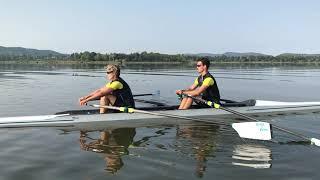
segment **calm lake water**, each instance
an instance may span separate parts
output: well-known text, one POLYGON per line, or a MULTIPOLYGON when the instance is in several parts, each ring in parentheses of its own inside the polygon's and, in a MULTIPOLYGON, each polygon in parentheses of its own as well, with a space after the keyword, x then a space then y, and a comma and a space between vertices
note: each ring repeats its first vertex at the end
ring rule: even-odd
MULTIPOLYGON (((145 127, 133 128, 124 128, 105 131, 93 131, 87 132, 73 131, 67 132, 54 128, 44 128, 0 129, 0 179, 103 179, 107 178, 118 179, 235 179, 241 180, 252 179, 319 179, 318 166, 320 159, 320 148, 303 143, 299 143, 300 139, 275 131, 275 140, 271 142, 266 142, 241 139, 231 127, 226 125, 216 126, 210 124, 195 122, 170 126, 145 127)), ((97 88, 103 86, 106 81, 103 67, 92 66, 64 68, 60 67, 16 66, 9 66, 0 65, 0 117, 51 114, 61 111, 88 108, 78 106, 78 98, 97 88)), ((320 101, 319 91, 320 87, 320 69, 309 67, 260 67, 212 67, 210 71, 216 78, 223 98, 236 100, 257 99, 285 101, 320 101)), ((197 75, 195 70, 182 67, 178 67, 169 69, 164 67, 132 68, 128 67, 122 70, 122 76, 130 85, 134 94, 160 92, 160 97, 147 97, 156 98, 167 104, 177 104, 179 101, 174 93, 176 89, 187 87, 192 83, 197 75)), ((288 115, 260 117, 259 118, 301 133, 307 136, 320 138, 320 113, 296 113, 288 115)), ((226 122, 232 122, 232 119, 225 119, 226 122)), ((147 106, 147 104, 138 104, 138 106, 147 106)))

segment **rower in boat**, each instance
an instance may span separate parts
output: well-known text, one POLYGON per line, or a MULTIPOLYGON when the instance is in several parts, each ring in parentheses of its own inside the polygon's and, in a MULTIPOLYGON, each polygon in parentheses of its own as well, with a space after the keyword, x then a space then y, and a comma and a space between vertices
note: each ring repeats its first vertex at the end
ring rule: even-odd
MULTIPOLYGON (((220 95, 217 83, 214 77, 210 74, 208 70, 210 65, 210 61, 206 58, 201 58, 196 61, 196 66, 197 70, 200 75, 196 78, 193 84, 187 89, 182 90, 178 90, 177 89, 176 94, 181 95, 186 94, 190 96, 197 97, 197 96, 205 100, 217 103, 219 104, 220 102, 220 95)), ((189 109, 193 102, 193 98, 186 96, 184 96, 180 104, 179 109, 189 109)), ((208 107, 207 105, 201 102, 197 101, 195 101, 199 106, 204 107, 208 107)))
MULTIPOLYGON (((94 91, 86 96, 81 97, 79 100, 79 104, 81 105, 85 105, 88 103, 87 102, 100 99, 100 105, 103 106, 110 105, 115 106, 126 107, 130 107, 134 108, 135 106, 134 100, 133 97, 132 92, 129 86, 120 76, 120 70, 119 66, 111 64, 106 66, 106 75, 109 81, 106 85, 101 88, 94 91)), ((102 114, 106 112, 106 108, 100 108, 100 113, 102 114)))

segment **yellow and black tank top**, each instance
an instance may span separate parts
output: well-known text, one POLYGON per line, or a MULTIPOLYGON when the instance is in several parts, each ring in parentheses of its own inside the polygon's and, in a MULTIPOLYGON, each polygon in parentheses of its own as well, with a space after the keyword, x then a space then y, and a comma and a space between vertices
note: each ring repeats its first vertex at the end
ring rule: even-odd
POLYGON ((194 81, 194 85, 197 87, 201 87, 203 85, 209 86, 208 87, 201 95, 203 99, 215 102, 216 103, 220 103, 220 95, 217 83, 214 77, 208 72, 206 75, 202 76, 201 75, 194 81))
POLYGON ((131 107, 135 108, 135 103, 133 97, 132 92, 129 86, 123 79, 119 77, 119 78, 106 84, 106 87, 108 87, 112 89, 113 90, 112 93, 117 99, 116 101, 122 105, 120 106, 131 107))

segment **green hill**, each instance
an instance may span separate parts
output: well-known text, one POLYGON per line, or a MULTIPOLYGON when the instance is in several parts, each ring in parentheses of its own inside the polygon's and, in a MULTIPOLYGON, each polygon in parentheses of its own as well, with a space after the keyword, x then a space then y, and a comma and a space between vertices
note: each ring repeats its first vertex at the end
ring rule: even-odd
POLYGON ((6 47, 0 46, 0 56, 21 56, 38 57, 63 57, 68 55, 60 53, 50 50, 45 50, 31 49, 19 47, 6 47))

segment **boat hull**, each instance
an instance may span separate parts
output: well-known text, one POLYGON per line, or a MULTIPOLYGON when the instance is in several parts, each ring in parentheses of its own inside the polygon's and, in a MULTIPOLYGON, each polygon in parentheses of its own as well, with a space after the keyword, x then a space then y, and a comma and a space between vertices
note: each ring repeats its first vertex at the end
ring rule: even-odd
MULTIPOLYGON (((19 117, 0 118, 0 128, 14 128, 37 127, 42 127, 73 128, 86 130, 90 127, 97 129, 98 128, 102 129, 109 128, 111 129, 125 127, 143 127, 165 125, 171 125, 190 122, 190 120, 185 120, 179 119, 140 113, 110 113, 106 114, 62 114, 54 116, 51 115, 47 116, 29 116, 24 120, 23 118, 17 119, 19 117), (41 119, 41 117, 47 117, 47 119, 41 119)), ((230 107, 228 108, 258 119, 267 120, 262 116, 267 115, 284 115, 294 113, 294 114, 301 113, 308 113, 312 112, 315 113, 320 112, 320 105, 305 105, 301 106, 276 106, 254 107, 256 106, 248 107, 230 107), (261 116, 258 118, 257 115, 261 116)), ((171 110, 150 111, 150 112, 174 115, 192 118, 196 121, 198 121, 215 124, 224 118, 234 118, 238 116, 220 109, 204 108, 203 109, 171 110)))

